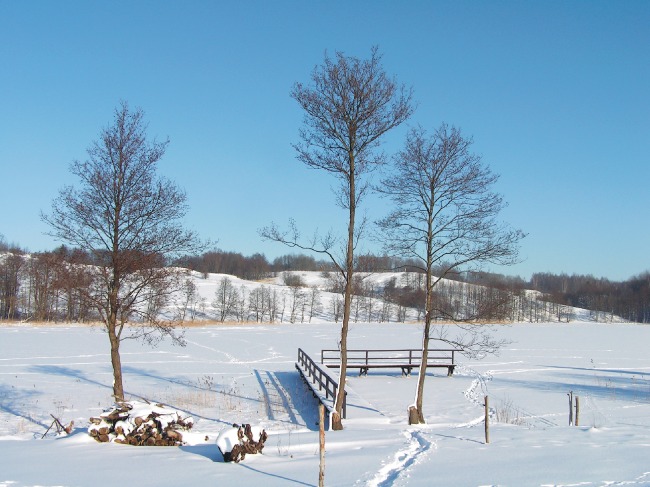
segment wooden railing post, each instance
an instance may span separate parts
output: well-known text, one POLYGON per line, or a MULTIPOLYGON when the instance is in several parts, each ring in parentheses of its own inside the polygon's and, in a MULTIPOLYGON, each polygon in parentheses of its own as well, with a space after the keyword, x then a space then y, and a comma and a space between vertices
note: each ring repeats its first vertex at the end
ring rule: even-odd
POLYGON ((325 428, 324 430, 325 422, 325 409, 322 403, 319 406, 319 451, 320 455, 319 470, 319 487, 324 487, 325 463, 325 428))
POLYGON ((485 443, 488 444, 490 443, 489 428, 489 400, 487 394, 484 398, 485 404, 484 403, 485 409, 485 443))

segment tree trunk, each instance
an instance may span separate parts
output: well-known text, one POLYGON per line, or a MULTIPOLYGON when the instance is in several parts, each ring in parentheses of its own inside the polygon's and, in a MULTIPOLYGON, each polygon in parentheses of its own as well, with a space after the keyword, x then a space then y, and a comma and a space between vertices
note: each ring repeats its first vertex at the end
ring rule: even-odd
POLYGON ((110 344, 110 351, 111 363, 113 370, 113 396, 116 401, 124 401, 124 393, 122 375, 121 359, 119 350, 120 342, 119 338, 116 333, 116 328, 114 323, 112 324, 108 323, 108 332, 110 344))
POLYGON ((429 313, 427 310, 427 314, 425 317, 425 326, 423 334, 422 353, 422 360, 419 368, 418 379, 415 402, 415 407, 409 407, 409 424, 424 424, 425 422, 423 411, 423 398, 425 379, 427 370, 428 352, 430 328, 430 322, 429 313))
POLYGON ((324 427, 325 423, 325 408, 322 402, 319 406, 319 454, 320 458, 319 467, 319 487, 324 487, 325 463, 325 431, 324 427))
POLYGON ((341 330, 340 351, 341 363, 339 379, 339 386, 334 407, 335 411, 331 417, 332 430, 342 430, 342 410, 345 398, 345 391, 347 364, 347 339, 351 309, 351 300, 353 289, 354 255, 355 221, 356 200, 354 155, 350 152, 349 159, 350 163, 349 184, 349 214, 348 237, 346 259, 346 279, 344 297, 344 304, 343 321, 341 330))
POLYGON ((408 410, 409 425, 417 424, 421 424, 423 422, 419 420, 421 416, 420 414, 415 406, 410 406, 408 410))
POLYGON ((335 413, 332 414, 332 430, 342 430, 342 410, 345 398, 345 391, 347 364, 347 339, 351 307, 352 279, 351 280, 352 267, 350 266, 348 272, 348 280, 346 284, 344 300, 344 306, 343 321, 341 330, 340 351, 341 363, 339 379, 339 387, 337 391, 337 395, 335 405, 335 413))
MULTIPOLYGON (((121 280, 121 276, 117 266, 118 259, 117 244, 114 243, 112 260, 111 279, 108 283, 108 306, 106 319, 107 331, 109 337, 111 362, 113 373, 113 394, 115 401, 124 401, 124 395, 122 375, 121 359, 119 350, 122 325, 118 328, 119 297, 119 291, 121 280)), ((117 242, 117 227, 114 230, 114 242, 117 242)))
POLYGON ((419 368, 418 381, 415 399, 415 407, 409 408, 409 424, 424 424, 425 422, 423 411, 423 403, 424 385, 426 376, 430 336, 430 331, 432 315, 432 294, 433 290, 431 269, 432 265, 430 248, 431 236, 431 225, 429 225, 428 252, 426 273, 425 312, 425 320, 422 343, 422 356, 421 363, 419 368))

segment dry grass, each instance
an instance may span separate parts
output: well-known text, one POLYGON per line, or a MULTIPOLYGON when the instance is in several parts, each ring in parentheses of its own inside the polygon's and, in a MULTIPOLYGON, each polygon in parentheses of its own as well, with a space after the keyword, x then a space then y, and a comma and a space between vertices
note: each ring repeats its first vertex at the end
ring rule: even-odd
MULTIPOLYGON (((76 322, 54 321, 30 321, 0 319, 0 327, 21 326, 42 327, 61 326, 78 326, 95 327, 99 328, 104 327, 104 322, 76 322)), ((246 321, 242 322, 238 321, 226 321, 222 322, 218 320, 195 320, 193 321, 185 321, 178 324, 178 328, 190 328, 212 326, 252 326, 257 325, 262 326, 275 325, 279 325, 284 323, 276 322, 272 323, 266 322, 246 321)), ((128 323, 126 327, 133 327, 150 326, 143 323, 128 323)))
POLYGON ((218 320, 196 320, 192 321, 185 321, 179 326, 189 328, 212 326, 264 326, 286 324, 288 323, 284 323, 277 322, 271 323, 267 322, 247 321, 235 321, 229 320, 222 322, 218 320))
POLYGON ((516 408, 511 399, 504 399, 494 410, 494 418, 495 422, 521 426, 526 424, 525 420, 522 416, 518 408, 516 408))
POLYGON ((102 327, 105 325, 101 322, 78 322, 56 321, 50 321, 14 320, 0 319, 0 327, 21 326, 40 327, 63 326, 77 326, 98 327, 102 327))
POLYGON ((217 394, 213 391, 195 390, 197 391, 185 391, 181 393, 169 394, 167 398, 163 401, 167 404, 169 404, 179 409, 190 410, 195 408, 204 409, 213 408, 217 407, 217 394))

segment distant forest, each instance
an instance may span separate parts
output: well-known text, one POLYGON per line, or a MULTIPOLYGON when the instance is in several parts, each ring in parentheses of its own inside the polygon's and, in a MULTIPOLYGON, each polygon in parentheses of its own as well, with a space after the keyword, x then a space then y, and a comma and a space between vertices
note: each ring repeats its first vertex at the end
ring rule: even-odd
MULTIPOLYGON (((517 293, 527 290, 533 290, 542 293, 545 300, 558 304, 582 308, 617 315, 627 321, 643 323, 650 323, 650 271, 646 271, 628 280, 619 282, 587 275, 575 275, 544 273, 535 273, 528 282, 521 278, 486 272, 465 272, 446 276, 451 280, 484 286, 517 293)), ((232 274, 241 278, 255 280, 284 271, 334 271, 330 262, 317 260, 310 256, 302 255, 285 255, 277 258, 270 262, 261 254, 255 254, 249 257, 234 252, 212 251, 197 257, 187 257, 178 264, 199 272, 232 274)), ((420 272, 416 262, 385 256, 363 255, 357 258, 356 268, 357 272, 420 272)))
MULTIPOLYGON (((627 321, 643 323, 650 323, 650 272, 646 271, 625 281, 619 282, 587 275, 535 273, 528 282, 521 278, 486 272, 464 272, 446 276, 453 281, 483 286, 514 296, 523 296, 526 290, 540 292, 539 300, 560 305, 576 307, 618 316, 627 321)), ((39 283, 48 283, 55 274, 60 282, 52 284, 61 292, 79 286, 84 278, 83 273, 75 274, 74 267, 60 265, 64 263, 93 264, 91 257, 82 251, 62 246, 51 252, 31 253, 29 259, 25 258, 26 253, 18 248, 0 241, 0 252, 6 253, 0 260, 0 319, 16 318, 16 300, 20 279, 27 277, 34 292, 30 298, 32 307, 38 309, 40 303, 47 303, 43 292, 39 292, 39 283), (64 282, 74 282, 74 287, 64 282), (62 274, 61 268, 68 269, 62 274)), ((212 273, 227 274, 254 281, 275 276, 285 271, 334 271, 332 264, 307 255, 293 254, 280 256, 270 261, 260 252, 247 257, 237 252, 213 250, 198 256, 188 256, 168 264, 184 267, 203 274, 212 273)), ((416 262, 386 256, 362 255, 356 258, 356 271, 363 273, 402 272, 421 272, 416 262)), ((417 306, 420 289, 414 288, 393 289, 390 300, 404 306, 417 306)), ((47 309, 42 309, 41 316, 47 317, 47 309)))

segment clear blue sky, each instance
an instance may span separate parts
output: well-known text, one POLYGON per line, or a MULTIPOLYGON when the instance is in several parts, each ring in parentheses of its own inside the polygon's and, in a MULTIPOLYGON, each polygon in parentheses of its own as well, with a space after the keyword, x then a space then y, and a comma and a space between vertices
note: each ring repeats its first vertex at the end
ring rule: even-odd
MULTIPOLYGON (((522 264, 496 271, 526 277, 538 271, 592 274, 618 280, 650 269, 650 3, 646 1, 242 1, 0 1, 0 209, 0 232, 8 241, 33 251, 52 249, 58 244, 43 234, 48 229, 40 220, 63 185, 77 183, 68 171, 71 161, 85 158, 88 146, 110 122, 121 99, 145 110, 150 135, 171 141, 159 171, 187 191, 190 208, 186 224, 225 250, 264 254, 270 259, 291 250, 259 239, 257 230, 273 221, 283 226, 292 216, 308 236, 317 228, 345 231, 345 215, 336 205, 330 188, 335 182, 324 174, 304 167, 296 160, 291 144, 296 142, 303 114, 288 94, 295 81, 306 81, 327 50, 366 58, 372 45, 379 45, 385 69, 413 89, 419 106, 410 122, 432 130, 445 120, 474 138, 474 149, 501 178, 497 188, 509 204, 502 219, 530 234, 521 245, 522 264)), ((402 146, 405 126, 388 135, 383 148, 390 154, 402 146)), ((371 219, 382 215, 384 204, 371 197, 365 206, 371 219)))

